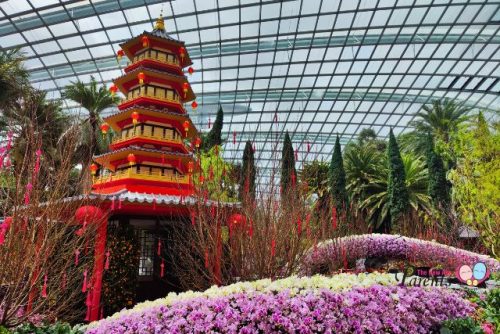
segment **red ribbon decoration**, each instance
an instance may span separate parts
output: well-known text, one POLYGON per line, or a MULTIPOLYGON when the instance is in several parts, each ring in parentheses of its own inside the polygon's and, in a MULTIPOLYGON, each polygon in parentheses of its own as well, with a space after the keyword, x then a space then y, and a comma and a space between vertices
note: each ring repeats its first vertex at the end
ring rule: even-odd
POLYGON ((87 290, 87 268, 83 273, 84 278, 82 287, 82 291, 84 294, 87 290))

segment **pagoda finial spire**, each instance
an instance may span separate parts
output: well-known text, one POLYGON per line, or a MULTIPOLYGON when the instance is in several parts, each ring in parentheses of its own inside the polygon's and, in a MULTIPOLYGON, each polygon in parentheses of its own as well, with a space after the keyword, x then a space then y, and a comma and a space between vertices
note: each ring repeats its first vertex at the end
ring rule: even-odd
POLYGON ((159 30, 163 31, 165 30, 165 26, 163 16, 163 9, 162 7, 160 15, 156 21, 155 26, 155 30, 159 30))

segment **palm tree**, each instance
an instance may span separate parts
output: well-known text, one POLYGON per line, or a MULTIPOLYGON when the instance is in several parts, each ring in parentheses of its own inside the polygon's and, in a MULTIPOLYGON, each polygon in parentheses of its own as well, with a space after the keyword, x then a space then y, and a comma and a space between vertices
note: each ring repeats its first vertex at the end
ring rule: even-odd
POLYGON ((89 86, 80 81, 74 82, 70 85, 66 87, 63 97, 74 101, 87 110, 88 114, 77 126, 80 128, 81 138, 81 142, 75 156, 82 165, 84 170, 91 164, 92 156, 99 153, 103 148, 100 142, 99 126, 101 122, 101 115, 102 111, 117 104, 119 100, 118 96, 113 96, 104 86, 98 87, 97 82, 93 76, 89 86))
POLYGON ((27 70, 23 67, 24 55, 17 49, 6 51, 0 51, 0 111, 5 109, 20 97, 25 87, 29 87, 27 70))

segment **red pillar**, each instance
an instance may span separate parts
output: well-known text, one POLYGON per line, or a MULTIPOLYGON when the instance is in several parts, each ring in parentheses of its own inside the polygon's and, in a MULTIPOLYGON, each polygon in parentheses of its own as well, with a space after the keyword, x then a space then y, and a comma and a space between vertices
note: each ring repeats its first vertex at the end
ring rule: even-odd
POLYGON ((98 224, 95 247, 95 257, 94 261, 93 282, 92 303, 90 313, 90 322, 94 321, 99 320, 100 302, 102 286, 102 281, 104 268, 106 247, 107 230, 107 226, 108 220, 105 216, 98 224))

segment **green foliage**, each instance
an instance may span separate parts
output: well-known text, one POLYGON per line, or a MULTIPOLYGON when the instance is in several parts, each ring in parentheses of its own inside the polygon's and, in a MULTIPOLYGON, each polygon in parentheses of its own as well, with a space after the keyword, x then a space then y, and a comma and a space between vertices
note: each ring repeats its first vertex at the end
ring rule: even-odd
POLYGON ((254 202, 255 198, 255 192, 256 170, 254 154, 251 142, 247 141, 244 148, 242 165, 241 172, 239 179, 239 200, 248 199, 254 202))
POLYGON ((9 330, 2 326, 0 326, 0 334, 11 334, 11 332, 9 330))
POLYGON ((491 129, 481 113, 472 119, 470 123, 462 127, 453 138, 452 147, 457 159, 457 167, 448 174, 453 186, 452 196, 461 220, 479 232, 484 243, 489 249, 493 255, 498 256, 500 247, 500 238, 497 237, 500 230, 500 196, 499 192, 500 186, 500 127, 497 122, 491 129))
MULTIPOLYGON (((215 200, 228 201, 232 202, 238 200, 238 194, 236 190, 236 186, 239 180, 238 176, 235 177, 234 172, 235 166, 223 159, 223 151, 219 146, 215 146, 208 151, 200 153, 201 165, 201 172, 203 176, 203 188, 207 190, 210 198, 215 200)), ((197 188, 201 187, 199 176, 194 175, 193 180, 197 188)))
POLYGON ((105 314, 110 315, 124 308, 129 307, 135 304, 135 295, 138 282, 137 279, 137 269, 139 266, 139 260, 140 254, 139 241, 132 227, 128 223, 115 226, 110 226, 107 241, 107 248, 110 252, 110 258, 109 269, 105 271, 103 281, 103 305, 105 314))
POLYGON ((304 162, 302 170, 298 173, 302 184, 308 186, 305 189, 307 195, 306 196, 309 200, 315 195, 317 196, 320 203, 326 203, 329 196, 329 165, 327 162, 314 160, 310 162, 304 162))
POLYGON ((202 137, 202 143, 201 147, 204 152, 208 152, 210 150, 215 146, 222 146, 223 142, 222 138, 223 118, 224 118, 222 106, 219 106, 218 112, 212 128, 207 134, 202 137))
POLYGON ((339 213, 344 211, 348 204, 348 199, 346 189, 346 178, 342 156, 340 144, 339 136, 337 135, 332 158, 329 171, 330 192, 333 204, 336 208, 339 213))
MULTIPOLYGON (((24 54, 17 49, 12 49, 7 51, 1 50, 0 53, 0 109, 8 109, 23 93, 26 87, 29 87, 28 78, 28 71, 23 66, 23 62, 25 58, 24 54)), ((6 119, 0 118, 0 124, 3 128, 6 125, 5 120, 6 119)))
POLYGON ((446 174, 443 162, 441 158, 434 150, 434 142, 432 136, 428 135, 427 152, 427 165, 429 177, 428 188, 428 196, 432 199, 435 209, 447 210, 450 200, 449 187, 446 178, 446 174))
POLYGON ((280 183, 282 198, 283 199, 287 198, 290 194, 294 193, 292 190, 292 178, 298 176, 295 167, 295 163, 294 152, 291 140, 287 130, 283 144, 281 164, 281 174, 280 183))
POLYGON ((462 318, 448 320, 444 321, 440 330, 440 334, 483 334, 483 330, 481 328, 479 323, 474 319, 470 317, 462 318))
POLYGON ((67 323, 57 322, 53 324, 46 324, 39 326, 32 324, 24 324, 12 330, 12 334, 83 334, 84 330, 77 326, 73 328, 67 323))
POLYGON ((389 170, 387 192, 388 190, 390 220, 392 225, 396 224, 400 219, 409 209, 409 196, 406 184, 406 178, 404 165, 402 160, 397 142, 391 129, 390 133, 388 149, 387 153, 388 157, 388 164, 389 170))

